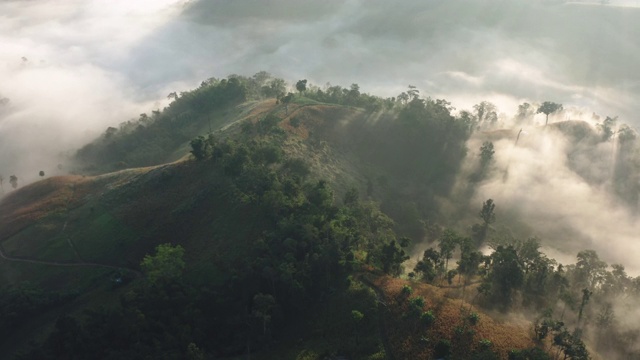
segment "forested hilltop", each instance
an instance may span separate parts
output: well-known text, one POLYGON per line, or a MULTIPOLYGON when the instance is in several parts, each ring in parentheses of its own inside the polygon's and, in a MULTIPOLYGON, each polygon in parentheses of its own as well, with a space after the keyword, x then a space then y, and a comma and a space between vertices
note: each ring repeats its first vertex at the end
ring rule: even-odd
MULTIPOLYGON (((600 189, 631 215, 637 211, 640 158, 634 130, 611 117, 564 121, 569 110, 551 101, 520 105, 513 119, 501 114, 495 105, 485 101, 468 110, 456 110, 448 101, 423 96, 413 85, 396 97, 382 98, 361 92, 359 85, 317 87, 303 79, 290 86, 262 71, 251 77, 238 76, 204 81, 196 90, 169 94, 170 105, 116 126, 77 151, 73 175, 47 178, 9 193, 0 203, 1 282, 0 307, 3 358, 34 359, 246 359, 590 359, 624 359, 640 357, 636 344, 640 335, 635 307, 640 297, 640 279, 628 275, 622 264, 608 265, 595 251, 564 241, 556 247, 578 254, 572 264, 564 265, 544 254, 554 230, 541 228, 505 197, 502 205, 497 188, 507 188, 524 173, 511 158, 529 153, 549 155, 547 142, 561 145, 560 165, 587 186, 600 189)), ((563 227, 561 235, 579 238, 582 234, 563 227)))

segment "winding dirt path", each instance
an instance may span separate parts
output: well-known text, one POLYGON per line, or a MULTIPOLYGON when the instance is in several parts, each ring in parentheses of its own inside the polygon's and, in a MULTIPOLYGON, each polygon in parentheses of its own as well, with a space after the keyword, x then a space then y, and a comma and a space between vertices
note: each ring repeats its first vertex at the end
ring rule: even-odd
POLYGON ((41 260, 25 257, 14 257, 6 255, 6 254, 0 244, 0 257, 5 260, 13 262, 19 262, 37 264, 48 265, 53 266, 72 267, 76 266, 91 267, 99 267, 108 268, 116 270, 122 270, 136 274, 136 276, 143 276, 139 271, 129 268, 105 264, 89 262, 67 262, 49 261, 41 260))

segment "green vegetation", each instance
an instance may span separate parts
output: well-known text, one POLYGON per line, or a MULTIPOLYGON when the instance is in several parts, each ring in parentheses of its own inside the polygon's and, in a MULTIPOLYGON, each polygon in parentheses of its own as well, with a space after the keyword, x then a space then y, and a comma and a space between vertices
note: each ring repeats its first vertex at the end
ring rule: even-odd
POLYGON ((184 270, 185 266, 184 258, 184 249, 179 245, 174 247, 169 244, 161 244, 156 249, 156 254, 152 256, 148 255, 144 257, 140 265, 150 283, 155 284, 159 282, 170 282, 179 278, 184 270))
POLYGON ((173 99, 170 105, 163 110, 154 110, 150 116, 143 112, 137 120, 131 120, 121 123, 118 128, 109 126, 101 137, 78 151, 77 158, 85 172, 102 172, 124 168, 157 165, 171 160, 174 153, 181 147, 193 139, 205 139, 196 136, 206 131, 211 132, 226 124, 226 120, 234 111, 234 107, 248 100, 282 97, 286 85, 282 79, 273 78, 267 73, 261 72, 251 77, 231 76, 226 79, 218 79, 212 78, 202 82, 199 88, 177 94, 172 92, 168 98, 173 99))

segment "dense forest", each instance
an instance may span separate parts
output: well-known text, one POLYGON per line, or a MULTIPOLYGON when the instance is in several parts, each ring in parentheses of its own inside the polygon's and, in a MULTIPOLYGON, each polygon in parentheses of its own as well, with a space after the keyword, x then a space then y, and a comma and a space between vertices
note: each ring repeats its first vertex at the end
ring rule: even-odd
MULTIPOLYGON (((542 253, 542 241, 530 233, 505 230, 500 203, 491 199, 473 203, 474 191, 497 172, 495 140, 504 124, 495 105, 484 101, 468 111, 456 111, 447 100, 423 97, 413 85, 396 97, 382 98, 361 92, 358 85, 318 87, 300 79, 290 93, 285 81, 262 72, 250 77, 232 75, 225 79, 208 79, 192 91, 169 94, 170 105, 108 129, 100 137, 77 151, 75 172, 79 177, 64 211, 51 211, 32 224, 6 216, 13 232, 1 235, 3 258, 16 261, 31 259, 16 242, 48 231, 38 224, 57 223, 61 230, 50 238, 65 246, 67 241, 82 264, 109 266, 102 275, 90 275, 79 285, 61 276, 56 285, 24 270, 18 278, 31 281, 6 282, 0 291, 0 332, 7 337, 14 331, 29 333, 29 326, 48 329, 3 357, 23 359, 238 359, 243 358, 354 359, 435 358, 460 359, 542 359, 637 358, 640 329, 633 320, 640 291, 640 277, 628 276, 622 264, 607 265, 594 250, 579 249, 574 264, 564 265, 542 253), (515 313, 530 320, 528 346, 516 348, 485 336, 481 326, 489 321, 485 314, 507 318, 515 313), (436 298, 444 305, 447 297, 457 298, 458 315, 452 329, 444 331, 442 306, 433 305, 436 298), (422 288, 452 291, 431 299, 416 292, 422 288), (105 250, 99 253, 83 243, 85 238, 96 238, 105 250), (395 293, 379 284, 381 278, 402 283, 395 293), (469 148, 472 136, 483 145, 469 148)), ((517 127, 531 122, 536 112, 547 116, 541 127, 570 138, 568 165, 590 184, 606 184, 611 195, 624 200, 629 211, 637 211, 638 148, 634 130, 609 117, 596 126, 575 123, 547 124, 550 115, 564 110, 559 103, 522 104, 513 122, 517 127), (599 156, 613 141, 618 149, 612 182, 583 166, 582 158, 599 156)), ((7 212, 22 194, 47 193, 36 183, 7 195, 2 204, 7 212)), ((37 246, 43 259, 51 255, 45 244, 37 246)), ((521 229, 525 218, 512 226, 521 229)))

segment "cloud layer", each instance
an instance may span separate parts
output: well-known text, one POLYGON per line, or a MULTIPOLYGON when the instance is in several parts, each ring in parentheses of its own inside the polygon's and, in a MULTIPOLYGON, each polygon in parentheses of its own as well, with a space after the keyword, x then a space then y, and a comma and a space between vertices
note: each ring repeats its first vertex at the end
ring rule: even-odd
POLYGON ((58 165, 66 161, 65 154, 86 142, 106 127, 126 120, 153 106, 158 95, 133 82, 118 64, 129 56, 130 51, 143 39, 178 13, 181 8, 169 1, 135 2, 111 4, 101 1, 0 1, 0 79, 0 98, 10 99, 4 105, 0 105, 0 174, 6 178, 13 174, 17 175, 22 184, 38 177, 38 170, 44 170, 49 174, 59 172, 58 165))

